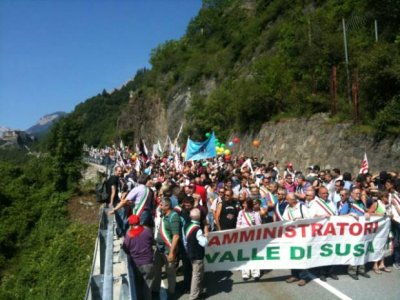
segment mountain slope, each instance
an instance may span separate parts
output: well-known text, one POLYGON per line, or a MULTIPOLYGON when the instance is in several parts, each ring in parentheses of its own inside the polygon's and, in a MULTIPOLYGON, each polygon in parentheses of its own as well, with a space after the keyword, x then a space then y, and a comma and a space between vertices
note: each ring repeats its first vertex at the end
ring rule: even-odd
POLYGON ((41 117, 39 121, 33 126, 24 131, 35 136, 39 136, 43 135, 48 132, 53 125, 62 118, 66 116, 68 114, 64 112, 55 112, 55 113, 45 115, 45 116, 41 117))
POLYGON ((242 132, 259 129, 264 122, 290 117, 304 117, 320 112, 329 112, 337 121, 353 119, 354 112, 349 100, 352 83, 356 89, 358 82, 359 107, 356 122, 374 126, 377 135, 385 135, 394 126, 400 126, 398 116, 391 116, 390 111, 397 111, 398 101, 395 97, 400 94, 400 74, 399 33, 400 16, 398 0, 386 0, 381 6, 370 0, 354 0, 300 1, 278 0, 273 1, 205 0, 199 14, 189 24, 185 36, 177 41, 167 41, 152 51, 150 61, 153 69, 139 71, 135 78, 119 90, 94 97, 76 107, 73 116, 85 122, 83 137, 88 144, 108 144, 121 138, 128 144, 132 144, 145 137, 150 143, 167 134, 174 136, 184 121, 184 137, 188 135, 198 139, 204 136, 205 131, 215 130, 221 138, 226 138, 231 131, 242 132), (345 64, 342 24, 343 17, 346 22, 349 64, 345 64), (331 87, 333 70, 336 69, 336 97, 333 101, 331 87), (378 41, 374 40, 374 20, 379 24, 378 41), (393 119, 385 126, 387 116, 393 119))

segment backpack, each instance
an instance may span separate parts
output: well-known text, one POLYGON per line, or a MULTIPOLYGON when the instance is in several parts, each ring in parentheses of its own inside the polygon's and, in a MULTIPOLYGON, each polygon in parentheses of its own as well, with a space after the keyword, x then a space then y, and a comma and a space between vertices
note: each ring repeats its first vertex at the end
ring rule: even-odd
POLYGON ((107 190, 107 180, 104 180, 103 183, 97 183, 95 188, 96 200, 99 203, 103 203, 109 200, 110 195, 109 194, 107 190))

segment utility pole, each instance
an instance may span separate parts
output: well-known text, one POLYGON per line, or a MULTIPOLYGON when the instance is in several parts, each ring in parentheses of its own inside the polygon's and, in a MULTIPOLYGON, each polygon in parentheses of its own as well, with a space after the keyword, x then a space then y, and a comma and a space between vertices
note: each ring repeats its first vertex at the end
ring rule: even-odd
POLYGON ((345 20, 346 19, 342 18, 343 36, 344 40, 344 44, 345 60, 346 66, 347 84, 347 94, 349 101, 350 104, 351 102, 350 87, 350 83, 349 64, 348 53, 347 44, 346 27, 345 20))
POLYGON ((376 18, 374 21, 375 36, 375 41, 378 42, 378 26, 376 18))
POLYGON ((334 66, 332 67, 331 84, 331 116, 333 116, 337 114, 337 77, 336 66, 334 66))
POLYGON ((358 124, 360 121, 360 117, 359 88, 359 84, 358 71, 359 70, 355 69, 353 74, 352 89, 352 95, 353 115, 353 120, 354 124, 358 124))
POLYGON ((312 42, 311 28, 311 24, 310 17, 307 19, 308 23, 308 43, 311 48, 312 42))

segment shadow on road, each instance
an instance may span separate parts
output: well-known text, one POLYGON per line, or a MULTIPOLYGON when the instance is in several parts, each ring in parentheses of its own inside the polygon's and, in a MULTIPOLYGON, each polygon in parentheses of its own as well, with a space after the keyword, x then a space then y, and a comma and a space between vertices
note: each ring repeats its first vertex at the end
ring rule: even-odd
POLYGON ((204 286, 207 287, 207 295, 210 296, 216 295, 222 293, 228 293, 232 291, 233 279, 231 278, 233 274, 229 271, 222 271, 220 272, 206 272, 204 276, 204 286))

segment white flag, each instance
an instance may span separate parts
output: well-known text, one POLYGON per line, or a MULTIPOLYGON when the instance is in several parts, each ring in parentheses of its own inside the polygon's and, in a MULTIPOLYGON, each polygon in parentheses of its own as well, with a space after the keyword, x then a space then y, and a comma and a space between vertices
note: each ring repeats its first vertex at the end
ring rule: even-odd
POLYGON ((361 164, 359 173, 361 174, 365 174, 368 173, 369 170, 369 166, 367 158, 367 154, 365 152, 364 157, 364 158, 361 164))
POLYGON ((250 169, 252 176, 254 173, 252 166, 251 160, 250 158, 248 159, 242 164, 241 169, 242 171, 243 169, 243 168, 247 166, 250 169))

